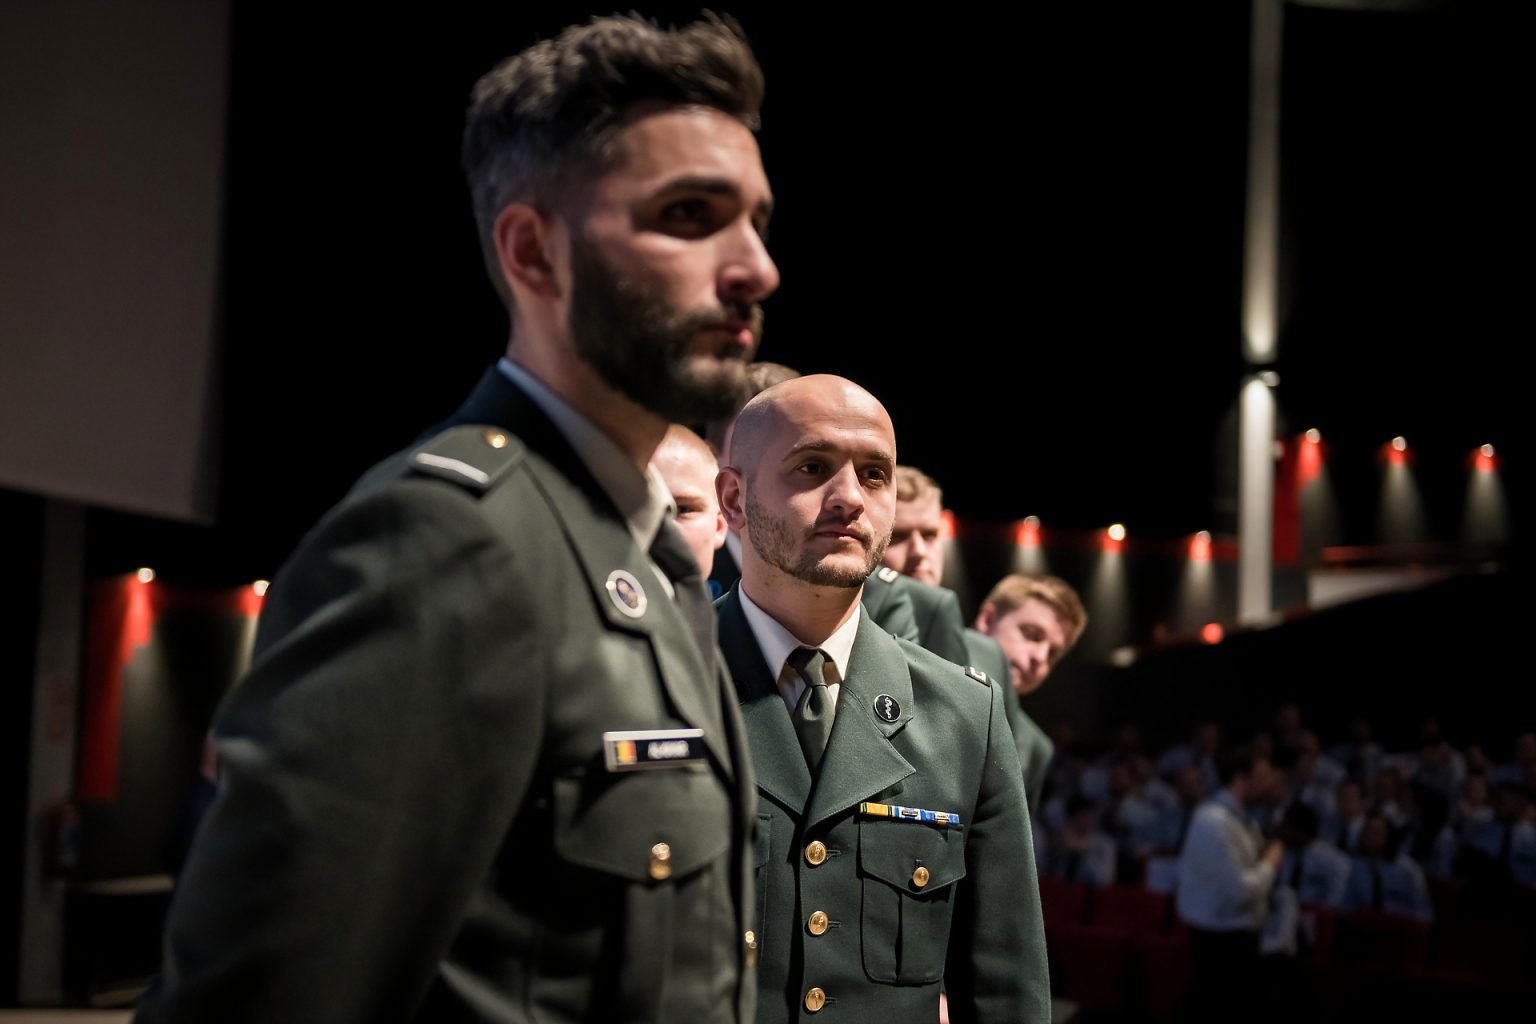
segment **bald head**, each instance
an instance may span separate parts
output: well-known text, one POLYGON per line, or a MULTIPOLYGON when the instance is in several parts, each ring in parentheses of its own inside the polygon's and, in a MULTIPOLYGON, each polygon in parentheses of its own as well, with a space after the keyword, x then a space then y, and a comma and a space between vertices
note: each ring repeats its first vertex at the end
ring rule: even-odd
POLYGON ((778 431, 786 427, 813 421, 874 436, 883 433, 893 460, 895 455, 894 427, 886 409, 872 394, 852 381, 836 375, 818 374, 792 378, 770 386, 749 400, 737 418, 731 438, 730 465, 749 476, 763 458, 765 443, 778 431))
MULTIPOLYGON (((868 391, 844 378, 827 375, 798 377, 767 388, 748 403, 738 418, 731 442, 731 466, 723 467, 718 479, 719 499, 729 524, 744 539, 743 586, 758 605, 783 597, 774 614, 784 623, 793 610, 797 588, 829 588, 852 591, 852 600, 888 544, 896 499, 894 430, 886 409, 868 391)), ((845 601, 832 601, 840 610, 845 601)))

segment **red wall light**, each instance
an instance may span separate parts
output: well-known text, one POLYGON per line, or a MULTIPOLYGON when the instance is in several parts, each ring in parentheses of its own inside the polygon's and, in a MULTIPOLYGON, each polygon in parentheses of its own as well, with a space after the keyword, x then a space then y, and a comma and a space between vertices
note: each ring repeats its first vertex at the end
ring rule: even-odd
POLYGON ((1015 545, 1020 548, 1037 548, 1041 546, 1040 529, 1040 522, 1037 516, 1029 516, 1018 523, 1015 529, 1014 538, 1015 545))

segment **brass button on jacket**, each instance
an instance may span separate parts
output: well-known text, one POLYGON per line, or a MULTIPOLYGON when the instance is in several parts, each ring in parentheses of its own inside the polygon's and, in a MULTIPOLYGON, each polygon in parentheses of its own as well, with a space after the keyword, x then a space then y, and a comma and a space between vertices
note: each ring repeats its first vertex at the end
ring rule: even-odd
POLYGON ((817 866, 821 864, 826 860, 827 854, 827 847, 820 841, 813 841, 805 847, 805 858, 808 864, 812 866, 817 866))
POLYGON ((810 933, 815 936, 819 936, 825 933, 829 926, 829 917, 822 911, 819 910, 812 913, 808 919, 807 924, 807 928, 810 933))
POLYGON ((914 871, 912 877, 912 882, 915 888, 922 888, 927 885, 931 877, 928 869, 923 866, 918 866, 914 871))
POLYGON ((672 872, 670 861, 671 857, 670 847, 667 843, 661 842, 652 847, 650 854, 649 873, 652 878, 659 881, 669 878, 672 872))
POLYGON ((826 997, 824 990, 819 987, 813 987, 807 991, 804 1000, 805 1008, 812 1013, 818 1012, 825 1005, 826 997))

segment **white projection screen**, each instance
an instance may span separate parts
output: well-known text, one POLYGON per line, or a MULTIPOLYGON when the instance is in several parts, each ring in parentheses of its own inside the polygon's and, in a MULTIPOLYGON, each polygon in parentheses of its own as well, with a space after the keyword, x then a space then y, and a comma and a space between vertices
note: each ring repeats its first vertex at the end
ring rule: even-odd
POLYGON ((0 5, 0 488, 182 521, 209 522, 215 508, 219 418, 216 333, 228 59, 228 0, 5 0, 0 5))

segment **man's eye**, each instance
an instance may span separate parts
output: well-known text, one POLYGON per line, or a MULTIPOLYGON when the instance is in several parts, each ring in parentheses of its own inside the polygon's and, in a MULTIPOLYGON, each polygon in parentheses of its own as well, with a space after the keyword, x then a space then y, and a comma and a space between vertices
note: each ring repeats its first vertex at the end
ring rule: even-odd
POLYGON ((662 220, 669 224, 700 224, 708 221, 711 215, 711 207, 707 200, 696 198, 677 200, 669 204, 662 210, 662 220))

